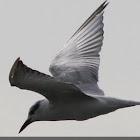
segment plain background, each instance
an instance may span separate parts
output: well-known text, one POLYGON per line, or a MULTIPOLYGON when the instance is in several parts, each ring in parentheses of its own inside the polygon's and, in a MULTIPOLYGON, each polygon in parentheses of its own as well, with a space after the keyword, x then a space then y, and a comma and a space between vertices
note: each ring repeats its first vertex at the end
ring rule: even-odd
MULTIPOLYGON (((109 114, 101 116, 81 122, 73 121, 47 122, 37 122, 30 125, 20 134, 17 133, 26 119, 29 108, 37 101, 44 98, 40 95, 29 91, 24 91, 10 86, 8 79, 10 70, 15 60, 20 56, 24 63, 30 67, 45 73, 49 74, 48 69, 52 59, 54 58, 56 53, 63 47, 63 45, 79 27, 104 0, 0 0, 0 85, 0 136, 140 136, 140 106, 119 110, 109 114)), ((105 10, 104 16, 105 32, 104 37, 104 42, 101 53, 101 62, 99 74, 99 84, 107 96, 111 96, 120 98, 140 101, 140 35, 139 37, 140 29, 140 0, 112 0, 105 10)))

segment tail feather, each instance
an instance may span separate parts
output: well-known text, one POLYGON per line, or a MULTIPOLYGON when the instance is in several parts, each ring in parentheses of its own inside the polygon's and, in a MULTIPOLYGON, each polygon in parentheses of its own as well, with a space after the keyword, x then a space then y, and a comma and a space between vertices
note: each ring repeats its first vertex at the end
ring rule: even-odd
POLYGON ((120 108, 130 107, 138 105, 140 105, 140 102, 134 101, 124 100, 120 100, 120 106, 119 104, 120 108))
POLYGON ((125 100, 113 98, 106 98, 107 101, 109 106, 115 108, 116 109, 130 107, 138 105, 140 105, 140 102, 138 101, 125 100))

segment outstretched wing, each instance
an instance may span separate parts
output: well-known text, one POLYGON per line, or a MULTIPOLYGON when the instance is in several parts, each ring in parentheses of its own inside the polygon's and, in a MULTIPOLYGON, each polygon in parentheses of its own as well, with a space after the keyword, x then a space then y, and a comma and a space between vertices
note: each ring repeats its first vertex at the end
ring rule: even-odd
POLYGON ((103 11, 104 9, 107 5, 106 0, 85 22, 75 33, 65 45, 65 48, 60 51, 56 56, 52 62, 49 69, 53 76, 61 81, 66 82, 72 83, 73 84, 80 88, 85 94, 90 94, 104 95, 103 91, 99 88, 97 84, 98 80, 98 71, 100 62, 99 53, 101 49, 103 38, 103 11))
POLYGON ((19 89, 24 89, 34 91, 44 96, 50 101, 55 102, 53 101, 58 102, 71 101, 71 99, 73 99, 90 98, 88 96, 81 92, 81 90, 76 87, 77 86, 71 84, 65 83, 58 81, 52 77, 48 75, 41 73, 35 70, 33 70, 25 65, 24 65, 22 61, 20 61, 20 58, 18 58, 13 65, 10 72, 9 79, 11 86, 15 86, 21 88, 19 89))

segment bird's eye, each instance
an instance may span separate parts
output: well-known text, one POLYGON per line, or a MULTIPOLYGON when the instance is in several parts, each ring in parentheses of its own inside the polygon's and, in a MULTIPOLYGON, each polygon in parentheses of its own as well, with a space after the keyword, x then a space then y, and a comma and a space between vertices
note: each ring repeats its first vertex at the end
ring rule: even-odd
POLYGON ((38 102, 33 106, 32 107, 29 112, 29 116, 30 115, 36 114, 35 113, 39 107, 40 103, 40 101, 38 102))
POLYGON ((35 114, 34 113, 33 109, 32 112, 31 110, 29 114, 31 115, 35 114))

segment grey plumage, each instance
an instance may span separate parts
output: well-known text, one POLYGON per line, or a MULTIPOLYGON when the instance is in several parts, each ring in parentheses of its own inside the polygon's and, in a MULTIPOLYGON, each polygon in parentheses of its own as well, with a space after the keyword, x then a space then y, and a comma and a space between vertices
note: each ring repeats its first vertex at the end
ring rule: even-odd
POLYGON ((104 96, 104 92, 98 87, 98 73, 100 61, 100 57, 99 53, 101 49, 103 42, 103 33, 104 35, 103 26, 103 12, 104 8, 109 4, 105 1, 84 23, 74 34, 68 41, 64 46, 64 47, 56 56, 53 60, 51 64, 49 69, 53 76, 53 77, 32 69, 28 67, 18 58, 15 62, 12 67, 9 75, 9 79, 11 86, 15 86, 23 89, 34 91, 44 96, 45 99, 38 102, 30 108, 28 118, 21 128, 20 132, 26 128, 29 124, 35 121, 48 121, 71 120, 76 120, 81 121, 114 111, 121 108, 129 107, 137 105, 140 105, 140 102, 122 100, 104 96))
POLYGON ((99 89, 97 82, 98 82, 98 73, 100 61, 99 54, 100 51, 102 46, 103 36, 103 10, 107 5, 105 1, 88 19, 76 32, 65 45, 64 49, 61 50, 56 56, 52 62, 49 69, 53 76, 60 80, 61 81, 65 82, 69 82, 75 85, 79 88, 85 93, 89 95, 89 94, 93 94, 104 95, 103 91, 99 89))

